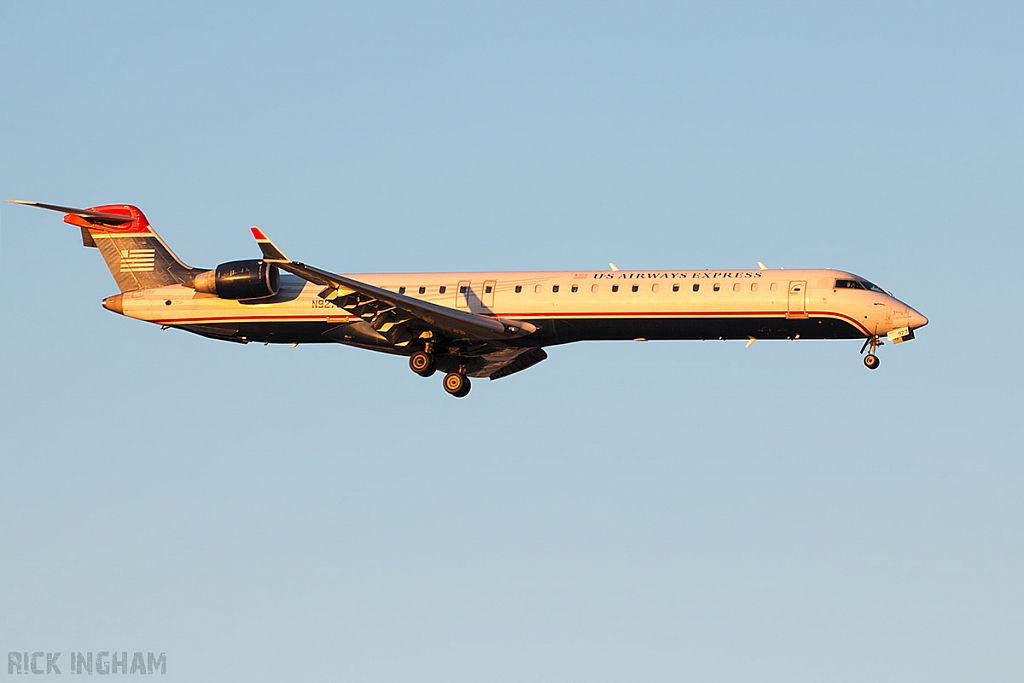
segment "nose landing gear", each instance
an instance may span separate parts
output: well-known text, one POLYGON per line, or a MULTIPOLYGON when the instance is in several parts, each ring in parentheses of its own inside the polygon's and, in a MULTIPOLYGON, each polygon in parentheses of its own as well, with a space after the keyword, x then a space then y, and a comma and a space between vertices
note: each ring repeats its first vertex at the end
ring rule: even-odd
POLYGON ((864 365, 869 369, 873 370, 878 368, 880 363, 879 359, 875 354, 876 347, 883 345, 883 343, 877 335, 873 335, 865 341, 860 352, 863 354, 866 349, 870 348, 869 352, 863 359, 864 365))

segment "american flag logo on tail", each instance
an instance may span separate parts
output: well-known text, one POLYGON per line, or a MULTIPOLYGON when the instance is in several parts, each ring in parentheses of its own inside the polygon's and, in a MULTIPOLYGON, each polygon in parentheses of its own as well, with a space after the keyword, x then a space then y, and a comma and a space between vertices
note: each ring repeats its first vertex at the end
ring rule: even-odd
POLYGON ((147 272, 151 272, 154 270, 155 254, 155 250, 151 248, 146 249, 126 249, 120 250, 121 259, 120 268, 120 272, 126 273, 147 272))

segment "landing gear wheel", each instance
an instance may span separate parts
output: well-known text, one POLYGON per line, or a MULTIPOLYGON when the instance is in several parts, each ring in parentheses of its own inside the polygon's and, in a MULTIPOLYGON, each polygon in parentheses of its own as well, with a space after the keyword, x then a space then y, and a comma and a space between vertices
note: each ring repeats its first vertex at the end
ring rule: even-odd
POLYGON ((862 355, 866 349, 869 354, 865 356, 863 362, 867 368, 873 370, 878 368, 880 362, 875 353, 876 348, 883 345, 883 341, 876 335, 872 335, 866 339, 861 349, 862 355))
POLYGON ((410 356, 409 365, 413 372, 423 377, 428 377, 434 374, 436 369, 433 356, 423 351, 417 351, 410 356))
POLYGON ((446 375, 443 381, 443 385, 446 392, 458 398, 465 397, 469 392, 471 388, 470 380, 463 374, 456 372, 451 372, 446 375))

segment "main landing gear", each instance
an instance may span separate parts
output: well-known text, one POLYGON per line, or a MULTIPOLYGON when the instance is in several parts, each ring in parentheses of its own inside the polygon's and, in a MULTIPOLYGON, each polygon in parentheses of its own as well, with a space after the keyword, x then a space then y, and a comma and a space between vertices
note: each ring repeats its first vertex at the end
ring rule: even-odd
POLYGON ((462 372, 450 372, 444 377, 443 384, 445 391, 458 398, 466 397, 471 389, 471 384, 469 378, 462 372))
MULTIPOLYGON (((471 389, 471 383, 465 372, 465 368, 461 364, 457 370, 446 374, 443 381, 443 385, 446 392, 458 398, 466 397, 471 389)), ((409 359, 409 365, 413 372, 423 377, 431 377, 436 371, 436 364, 434 354, 428 349, 414 352, 409 359)))
POLYGON ((864 365, 869 369, 873 370, 878 368, 880 363, 879 359, 875 354, 876 347, 883 345, 883 343, 877 335, 873 335, 867 339, 862 347, 861 351, 862 355, 866 349, 870 348, 869 352, 863 359, 864 365))
POLYGON ((430 377, 435 373, 436 369, 433 355, 424 351, 417 351, 410 356, 409 365, 413 372, 423 377, 430 377))

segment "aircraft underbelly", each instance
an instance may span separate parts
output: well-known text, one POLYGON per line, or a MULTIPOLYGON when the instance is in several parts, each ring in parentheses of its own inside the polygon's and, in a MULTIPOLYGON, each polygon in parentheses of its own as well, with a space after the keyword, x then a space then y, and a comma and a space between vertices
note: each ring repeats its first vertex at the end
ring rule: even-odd
MULTIPOLYGON (((746 339, 789 339, 798 336, 803 339, 851 339, 864 338, 864 334, 847 320, 814 316, 806 319, 787 319, 779 317, 749 318, 691 318, 576 318, 532 320, 539 328, 535 334, 520 341, 523 346, 551 345, 586 340, 627 340, 640 339, 663 340, 746 339)), ((306 321, 302 322, 235 322, 210 325, 181 325, 183 329, 208 337, 244 341, 280 343, 342 343, 385 351, 393 350, 378 344, 363 344, 357 339, 332 338, 330 331, 337 327, 337 323, 306 321)))
POLYGON ((806 339, 846 339, 863 338, 865 334, 848 321, 836 318, 814 317, 799 319, 788 319, 779 317, 719 318, 688 317, 684 318, 588 318, 532 320, 540 329, 537 334, 542 338, 544 344, 554 344, 585 340, 631 340, 635 339, 684 340, 723 339, 787 339, 799 336, 806 339))

